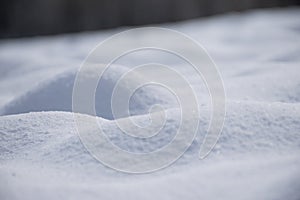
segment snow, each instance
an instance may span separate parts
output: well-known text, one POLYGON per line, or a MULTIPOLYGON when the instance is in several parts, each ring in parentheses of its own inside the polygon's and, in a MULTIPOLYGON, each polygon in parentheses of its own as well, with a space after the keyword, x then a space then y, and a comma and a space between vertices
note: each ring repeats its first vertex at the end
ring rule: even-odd
MULTIPOLYGON (((140 124, 147 123, 149 119, 148 110, 153 104, 159 103, 167 108, 168 118, 162 132, 149 140, 142 140, 122 135, 116 124, 120 119, 114 119, 111 112, 108 108, 112 89, 121 75, 133 66, 150 62, 155 62, 170 65, 187 77, 197 94, 200 112, 200 123, 196 139, 182 157, 171 166, 154 173, 135 175, 119 172, 105 166, 95 159, 85 148, 79 138, 72 110, 72 89, 77 70, 83 60, 94 46, 109 36, 124 29, 25 39, 4 40, 0 42, 0 178, 0 199, 155 199, 300 199, 300 132, 300 88, 299 69, 300 35, 299 8, 249 11, 241 14, 235 13, 203 19, 162 25, 182 32, 192 37, 206 48, 216 63, 222 76, 227 96, 227 113, 221 137, 211 154, 204 160, 198 160, 198 153, 209 125, 211 109, 208 98, 208 93, 203 82, 179 59, 171 55, 150 50, 135 53, 117 61, 104 76, 97 89, 96 100, 97 120, 112 143, 129 152, 149 152, 162 147, 172 139, 179 124, 178 118, 179 112, 172 95, 161 87, 144 87, 133 96, 130 106, 133 115, 131 119, 140 124)), ((76 115, 90 121, 92 116, 77 113, 76 115)), ((87 75, 87 79, 93 77, 93 71, 87 75)), ((154 70, 148 73, 160 74, 154 70)), ((136 78, 144 78, 139 73, 136 78)))

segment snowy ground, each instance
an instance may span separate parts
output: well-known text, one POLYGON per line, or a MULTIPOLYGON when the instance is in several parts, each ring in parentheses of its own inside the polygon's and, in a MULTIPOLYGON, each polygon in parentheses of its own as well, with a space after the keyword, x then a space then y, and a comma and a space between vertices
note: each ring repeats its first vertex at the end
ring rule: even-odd
MULTIPOLYGON (((83 146, 79 139, 71 110, 73 84, 77 69, 90 50, 98 43, 121 29, 115 30, 25 39, 2 40, 0 44, 0 199, 130 199, 287 199, 296 200, 300 199, 300 81, 300 20, 300 8, 250 11, 242 14, 231 14, 167 25, 163 26, 180 31, 192 37, 205 47, 217 65, 224 82, 227 98, 227 114, 221 138, 212 153, 204 160, 199 160, 197 156, 203 136, 208 126, 211 108, 207 102, 207 92, 202 81, 198 80, 193 72, 178 59, 158 52, 148 51, 139 52, 120 60, 106 75, 96 95, 96 107, 99 120, 113 142, 126 150, 135 151, 141 150, 146 152, 160 147, 171 138, 177 126, 176 119, 176 111, 169 109, 171 128, 164 130, 164 135, 155 139, 149 143, 139 143, 120 135, 107 104, 110 100, 110 91, 124 70, 136 65, 154 61, 172 66, 190 79, 199 99, 201 114, 197 138, 185 154, 172 166, 154 173, 139 175, 132 175, 118 172, 104 166, 92 157, 83 146)), ((160 88, 146 88, 133 99, 131 107, 137 121, 146 121, 145 111, 154 103, 162 103, 172 108, 174 101, 160 88)), ((91 116, 81 115, 87 118, 91 116)))

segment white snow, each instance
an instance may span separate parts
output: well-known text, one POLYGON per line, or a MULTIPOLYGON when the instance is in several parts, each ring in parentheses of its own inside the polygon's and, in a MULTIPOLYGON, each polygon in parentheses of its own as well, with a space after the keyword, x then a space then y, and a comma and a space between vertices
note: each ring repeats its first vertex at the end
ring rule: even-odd
MULTIPOLYGON (((155 103, 163 104, 168 110, 167 126, 160 134, 148 141, 140 140, 122 135, 116 124, 117 119, 113 119, 109 106, 111 90, 122 73, 139 64, 154 62, 171 65, 187 77, 197 93, 201 115, 197 138, 183 156, 171 166, 155 173, 135 175, 118 172, 104 166, 88 153, 79 139, 71 110, 73 84, 77 69, 90 50, 102 40, 124 29, 66 35, 20 39, 2 40, 0 44, 0 199, 127 199, 277 199, 287 199, 298 200, 300 196, 300 73, 299 69, 300 35, 300 8, 286 8, 282 9, 249 11, 241 14, 235 13, 202 19, 164 25, 164 27, 175 29, 192 37, 206 48, 216 63, 222 76, 227 96, 227 114, 221 137, 211 154, 204 160, 198 160, 198 152, 209 124, 211 108, 208 99, 208 93, 203 82, 199 80, 190 68, 178 58, 164 53, 149 50, 135 53, 117 61, 105 75, 97 90, 96 101, 97 119, 112 142, 122 148, 132 152, 148 152, 162 147, 171 140, 179 123, 177 106, 171 94, 159 87, 146 87, 137 92, 132 99, 130 107, 135 121, 141 123, 147 123, 148 118, 147 111, 155 103)), ((83 114, 76 114, 88 120, 93 117, 83 114)), ((136 78, 144 78, 138 73, 136 78)), ((94 76, 91 71, 88 78, 94 76)))

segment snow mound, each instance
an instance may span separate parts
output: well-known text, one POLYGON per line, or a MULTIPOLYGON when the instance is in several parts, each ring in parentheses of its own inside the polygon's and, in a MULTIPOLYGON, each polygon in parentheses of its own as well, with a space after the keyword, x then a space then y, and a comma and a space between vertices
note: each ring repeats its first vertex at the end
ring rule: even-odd
MULTIPOLYGON (((0 114, 4 115, 42 111, 72 111, 72 97, 73 87, 77 71, 69 70, 64 72, 41 83, 31 90, 20 96, 15 98, 1 109, 0 114)), ((111 101, 113 89, 122 75, 130 70, 123 66, 115 65, 109 67, 100 80, 95 95, 95 99, 96 103, 95 107, 97 115, 106 119, 113 119, 111 108, 111 101)), ((174 106, 176 101, 167 91, 162 88, 151 86, 145 86, 136 91, 130 100, 130 112, 134 115, 147 113, 151 106, 155 104, 159 104, 167 108, 172 105, 174 106), (164 99, 160 97, 164 95, 164 99)), ((80 81, 89 81, 92 79, 99 79, 94 74, 98 67, 105 67, 103 66, 97 66, 86 72, 84 80, 80 81)), ((138 73, 136 78, 142 78, 138 73)), ((124 84, 123 90, 128 90, 124 84)))
MULTIPOLYGON (((230 102, 228 106, 228 113, 223 132, 218 144, 207 160, 198 160, 198 152, 208 124, 207 114, 209 110, 203 106, 198 134, 197 138, 185 154, 174 164, 162 172, 150 175, 131 176, 106 168, 91 156, 81 143, 76 131, 76 125, 72 113, 66 112, 42 112, 5 116, 0 117, 0 145, 1 151, 0 160, 2 164, 0 184, 2 188, 17 190, 22 194, 34 193, 36 197, 51 199, 61 196, 76 199, 82 199, 88 193, 91 199, 100 198, 114 198, 123 197, 137 199, 154 193, 159 198, 172 199, 181 194, 191 197, 237 199, 242 195, 248 199, 276 199, 288 195, 292 198, 299 196, 300 175, 297 170, 300 163, 299 155, 300 137, 298 132, 300 128, 300 104, 272 103, 268 104, 249 102, 230 102), (187 188, 201 187, 201 190, 193 190, 193 193, 186 193, 187 188), (256 177, 265 176, 258 184, 256 177), (64 191, 72 191, 72 194, 68 194, 64 191), (176 184, 169 187, 170 182, 176 184), (15 187, 10 187, 11 183, 15 187)), ((98 118, 103 129, 112 142, 124 149, 134 152, 140 152, 142 147, 152 150, 168 143, 177 126, 170 126, 159 133, 161 136, 148 143, 123 136, 114 121, 98 118)), ((171 113, 167 123, 176 124, 176 109, 166 111, 171 113)), ((20 199, 19 192, 4 192, 4 197, 11 198, 14 193, 13 199, 20 199)), ((142 121, 146 119, 147 115, 132 116, 142 121)), ((93 116, 81 115, 85 118, 92 121, 93 116)))
MULTIPOLYGON (((297 133, 300 128, 300 104, 272 103, 268 104, 260 103, 252 103, 232 102, 228 104, 228 112, 222 135, 217 145, 212 154, 216 153, 227 154, 268 151, 278 153, 278 152, 296 149, 300 146, 300 135, 297 133)), ((83 160, 75 157, 85 155, 85 151, 79 140, 77 133, 73 114, 68 112, 38 112, 34 113, 6 116, 0 117, 1 151, 0 159, 5 159, 12 158, 17 159, 18 154, 23 155, 26 151, 29 160, 47 160, 51 161, 58 160, 67 164, 69 159, 73 162, 80 162, 83 160), (42 147, 43 151, 39 151, 42 147)), ((150 151, 168 143, 174 136, 179 125, 179 111, 175 109, 167 110, 168 116, 166 123, 167 127, 160 130, 159 135, 150 139, 141 140, 124 134, 118 127, 115 120, 110 121, 102 118, 98 118, 99 122, 103 130, 112 142, 128 151, 136 152, 140 152, 142 147, 150 151)), ((198 151, 209 123, 208 114, 209 110, 204 106, 201 113, 197 139, 188 151, 194 153, 198 151)), ((137 121, 147 121, 148 115, 131 116, 137 121)), ((83 117, 92 120, 93 116, 83 115, 83 117)))

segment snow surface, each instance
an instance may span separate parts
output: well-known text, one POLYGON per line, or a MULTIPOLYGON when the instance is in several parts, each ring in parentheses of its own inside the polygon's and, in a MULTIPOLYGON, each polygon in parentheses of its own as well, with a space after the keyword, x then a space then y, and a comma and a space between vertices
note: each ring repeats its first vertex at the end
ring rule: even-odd
MULTIPOLYGON (((102 165, 89 154, 80 141, 71 109, 73 84, 77 69, 90 50, 102 40, 124 29, 25 39, 4 40, 0 42, 0 195, 1 199, 158 199, 300 199, 300 78, 300 56, 300 8, 287 8, 283 9, 250 11, 242 14, 236 13, 196 20, 164 25, 164 27, 175 29, 192 37, 206 48, 216 63, 222 76, 227 96, 227 114, 221 138, 211 154, 204 160, 198 160, 198 152, 209 123, 211 110, 205 85, 181 59, 162 52, 147 50, 130 55, 117 61, 105 75, 97 90, 96 97, 96 108, 99 122, 112 142, 126 150, 134 152, 148 152, 164 146, 173 137, 178 124, 178 112, 176 103, 171 94, 159 87, 144 87, 133 96, 130 106, 135 122, 147 123, 148 117, 147 112, 151 105, 158 103, 168 108, 167 128, 162 130, 162 134, 147 141, 127 137, 121 134, 109 109, 111 90, 122 73, 139 64, 154 62, 170 65, 186 76, 197 93, 201 115, 197 138, 185 154, 172 166, 154 173, 139 175, 131 175, 115 171, 102 165)), ((89 120, 92 116, 77 114, 89 120)), ((137 78, 144 78, 138 73, 137 78)), ((180 41, 176 45, 180 48, 180 41)))

